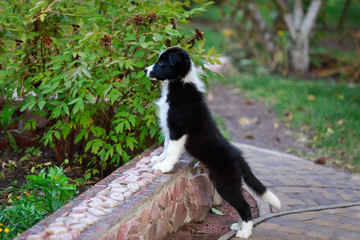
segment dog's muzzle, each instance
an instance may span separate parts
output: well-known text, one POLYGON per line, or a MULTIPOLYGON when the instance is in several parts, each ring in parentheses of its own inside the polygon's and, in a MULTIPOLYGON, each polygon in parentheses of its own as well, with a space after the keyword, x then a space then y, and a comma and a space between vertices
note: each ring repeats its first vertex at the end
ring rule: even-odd
POLYGON ((145 68, 144 71, 147 77, 149 77, 151 79, 155 80, 156 78, 152 76, 151 77, 151 73, 153 69, 154 65, 152 65, 150 66, 145 68))

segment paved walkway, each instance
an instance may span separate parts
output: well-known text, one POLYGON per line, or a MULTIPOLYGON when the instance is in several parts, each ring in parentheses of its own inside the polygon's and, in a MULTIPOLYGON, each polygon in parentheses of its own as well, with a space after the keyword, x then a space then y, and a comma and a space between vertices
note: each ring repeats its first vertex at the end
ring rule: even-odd
MULTIPOLYGON (((324 167, 291 155, 246 145, 235 144, 242 149, 256 176, 270 189, 278 196, 282 204, 282 208, 280 212, 272 211, 269 206, 259 199, 257 202, 259 206, 261 218, 254 220, 258 224, 253 230, 253 234, 250 238, 254 240, 275 239, 360 239, 360 181, 351 179, 349 174, 337 172, 331 168, 324 167)), ((231 232, 219 239, 231 239, 235 232, 231 232)))

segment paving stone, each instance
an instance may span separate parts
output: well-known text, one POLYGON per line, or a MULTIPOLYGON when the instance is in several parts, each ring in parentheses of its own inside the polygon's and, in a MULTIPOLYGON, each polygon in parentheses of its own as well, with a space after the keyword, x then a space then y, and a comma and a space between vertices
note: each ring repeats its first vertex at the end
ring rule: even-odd
POLYGON ((339 224, 335 226, 337 227, 336 228, 343 230, 345 230, 353 232, 359 232, 360 234, 360 229, 359 225, 345 224, 339 224))
POLYGON ((306 231, 305 234, 310 237, 312 238, 321 239, 330 239, 332 236, 332 234, 328 233, 324 233, 316 231, 306 231))
POLYGON ((360 234, 359 232, 355 232, 347 231, 339 229, 335 229, 333 233, 334 235, 339 236, 345 237, 354 238, 360 239, 360 234))
POLYGON ((281 226, 279 225, 274 223, 266 222, 264 223, 262 223, 256 227, 259 228, 260 228, 268 230, 274 230, 278 228, 279 227, 281 226))
POLYGON ((286 239, 289 240, 308 240, 308 237, 298 234, 291 234, 289 235, 288 235, 286 239))
MULTIPOLYGON (((292 160, 292 158, 282 154, 277 155, 255 148, 242 148, 250 164, 256 171, 259 179, 264 180, 274 187, 274 194, 278 196, 282 203, 282 211, 313 206, 325 206, 331 204, 347 203, 353 201, 360 201, 360 191, 354 191, 354 189, 360 188, 360 181, 349 180, 349 176, 345 173, 339 173, 330 168, 313 164, 311 162, 292 160)), ((341 239, 353 239, 360 238, 360 207, 351 207, 349 208, 342 208, 298 213, 272 218, 258 225, 254 229, 252 239, 341 239)))
POLYGON ((311 219, 313 220, 309 220, 305 222, 310 223, 312 224, 324 226, 331 227, 335 227, 338 223, 335 221, 333 221, 325 219, 311 219))
POLYGON ((304 230, 300 228, 289 226, 279 226, 281 227, 277 228, 278 231, 282 231, 287 233, 291 233, 298 234, 302 233, 304 230))

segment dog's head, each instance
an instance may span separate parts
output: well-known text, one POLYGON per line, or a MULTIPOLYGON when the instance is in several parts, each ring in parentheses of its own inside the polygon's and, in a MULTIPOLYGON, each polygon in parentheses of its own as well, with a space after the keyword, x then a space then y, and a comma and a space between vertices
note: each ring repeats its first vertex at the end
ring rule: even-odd
POLYGON ((184 50, 178 47, 169 48, 160 54, 158 61, 154 64, 144 69, 146 76, 152 79, 159 80, 178 80, 183 78, 187 76, 190 71, 192 67, 192 63, 189 54, 184 50))

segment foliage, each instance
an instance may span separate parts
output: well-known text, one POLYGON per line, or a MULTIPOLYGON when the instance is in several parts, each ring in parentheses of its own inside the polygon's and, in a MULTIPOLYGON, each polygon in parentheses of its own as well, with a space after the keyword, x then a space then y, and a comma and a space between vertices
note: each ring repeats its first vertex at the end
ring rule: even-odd
POLYGON ((68 182, 70 179, 66 177, 63 168, 54 166, 47 169, 43 169, 36 175, 26 175, 27 182, 19 187, 17 186, 17 182, 13 182, 12 187, 7 189, 8 201, 7 203, 2 205, 0 209, 0 229, 1 227, 0 235, 1 239, 10 239, 34 225, 48 215, 54 212, 73 198, 76 192, 76 187, 68 182), (6 227, 9 231, 7 232, 3 231, 6 227))
MULTIPOLYGON (((262 1, 258 0, 238 1, 229 0, 224 4, 209 6, 202 19, 212 22, 213 26, 209 27, 216 30, 203 31, 208 44, 210 43, 226 54, 232 57, 234 65, 243 71, 259 74, 277 73, 286 76, 289 72, 289 60, 288 53, 290 49, 291 42, 283 20, 272 1, 262 1), (274 44, 274 49, 271 53, 266 47, 265 34, 261 32, 254 19, 254 14, 248 7, 250 2, 255 3, 265 22, 267 27, 271 31, 267 32, 274 44)), ((342 34, 338 32, 333 32, 336 28, 344 2, 343 0, 330 0, 324 2, 324 6, 319 15, 316 27, 312 33, 310 57, 311 65, 311 76, 322 77, 330 77, 344 79, 347 81, 359 82, 358 64, 359 54, 355 49, 358 45, 355 41, 359 41, 360 31, 354 32, 358 29, 359 21, 355 21, 360 5, 358 1, 352 1, 346 20, 345 25, 352 27, 350 28, 345 28, 342 34), (320 54, 317 52, 320 47, 322 50, 320 54), (341 51, 342 57, 337 53, 341 51), (336 51, 330 48, 336 48, 336 51)), ((304 5, 308 5, 311 1, 303 1, 304 5)))
POLYGON ((5 208, 5 206, 0 207, 0 227, 2 230, 0 233, 0 239, 6 240, 9 239, 13 239, 17 234, 22 232, 26 230, 40 221, 44 218, 45 214, 44 210, 38 207, 38 205, 34 205, 33 202, 28 200, 28 197, 24 196, 21 196, 17 199, 13 200, 13 204, 12 207, 5 208), (8 232, 4 230, 8 228, 8 232))
POLYGON ((76 186, 69 183, 70 178, 66 177, 64 173, 63 168, 55 166, 48 169, 48 173, 45 172, 45 169, 42 169, 37 175, 30 175, 26 176, 28 180, 28 184, 31 190, 34 194, 34 201, 38 203, 46 212, 50 213, 54 212, 62 206, 73 198, 76 192, 76 186))
POLYGON ((0 131, 2 131, 5 137, 9 139, 9 143, 11 148, 15 148, 16 146, 16 142, 14 138, 11 134, 13 132, 18 132, 18 130, 16 129, 12 129, 10 130, 8 129, 9 125, 16 121, 14 120, 16 119, 12 119, 12 117, 15 111, 15 108, 11 108, 9 104, 7 103, 5 103, 2 107, 2 109, 0 115, 0 127, 3 129, 0 129, 0 131))
MULTIPOLYGON (((342 0, 327 0, 325 5, 324 6, 322 15, 319 15, 323 18, 321 22, 321 23, 335 30, 339 23, 341 17, 342 11, 346 1, 342 0)), ((343 29, 349 29, 349 27, 354 28, 359 27, 360 25, 359 21, 358 20, 360 16, 360 2, 355 0, 351 2, 350 6, 351 6, 348 10, 345 21, 345 28, 343 29)))
MULTIPOLYGON (((211 44, 222 50, 223 54, 230 56, 233 60, 233 64, 242 71, 251 72, 258 74, 265 74, 274 71, 282 71, 284 64, 284 52, 285 48, 288 44, 288 39, 285 47, 281 46, 284 42, 286 34, 282 36, 275 35, 276 39, 276 50, 273 54, 269 54, 266 49, 261 35, 253 21, 253 16, 248 8, 249 1, 241 1, 229 0, 226 4, 222 4, 217 6, 209 6, 208 11, 204 13, 204 19, 213 21, 217 25, 215 34, 210 30, 205 32, 205 36, 211 44), (273 62, 273 56, 277 56, 277 61, 273 62)), ((278 23, 279 19, 273 10, 274 6, 266 4, 258 4, 258 8, 271 28, 278 23)))
POLYGON ((358 110, 360 106, 360 87, 337 83, 329 81, 318 81, 314 82, 304 81, 298 81, 294 79, 286 79, 276 76, 267 76, 259 77, 247 75, 243 75, 240 77, 231 77, 230 81, 235 82, 243 89, 245 93, 253 97, 262 98, 273 107, 282 120, 286 122, 288 126, 306 133, 309 146, 317 147, 317 156, 307 156, 313 159, 322 155, 330 162, 353 171, 360 171, 360 113, 358 110))
MULTIPOLYGON (((2 72, 0 79, 0 93, 10 102, 15 91, 20 98, 18 109, 23 112, 27 111, 47 115, 51 125, 42 137, 43 144, 54 147, 59 165, 67 158, 72 162, 75 149, 79 150, 78 156, 82 156, 82 163, 90 168, 98 168, 103 177, 104 172, 129 160, 138 149, 143 149, 155 140, 160 139, 155 110, 154 101, 158 96, 160 86, 151 82, 145 75, 143 69, 154 62, 161 51, 170 46, 179 45, 189 50, 195 62, 203 67, 206 60, 215 61, 210 57, 206 57, 202 47, 204 42, 198 32, 186 35, 179 26, 187 24, 189 18, 204 11, 207 4, 204 0, 196 0, 201 6, 191 9, 191 1, 153 1, 149 0, 139 1, 101 1, 97 0, 75 1, 11 1, 1 2, 2 13, 0 17, 0 37, 0 68, 2 72)), ((25 129, 35 128, 34 119, 28 119, 25 129)))

